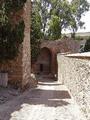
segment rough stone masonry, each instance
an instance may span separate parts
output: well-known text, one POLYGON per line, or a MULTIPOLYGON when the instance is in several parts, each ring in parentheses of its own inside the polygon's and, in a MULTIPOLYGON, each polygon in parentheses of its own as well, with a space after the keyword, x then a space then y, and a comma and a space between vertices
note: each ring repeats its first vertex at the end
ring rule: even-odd
POLYGON ((14 18, 12 18, 14 22, 16 22, 22 17, 23 17, 25 24, 25 30, 24 35, 25 35, 23 43, 20 48, 20 52, 18 56, 19 57, 17 57, 13 60, 9 61, 5 63, 4 64, 0 63, 0 69, 1 73, 3 71, 7 73, 8 75, 8 83, 9 83, 14 86, 19 87, 23 89, 26 87, 24 86, 29 86, 30 83, 31 85, 30 77, 31 73, 30 75, 31 71, 31 60, 30 45, 30 16, 31 4, 30 0, 27 0, 27 1, 23 9, 24 10, 21 10, 12 17, 14 18))
POLYGON ((87 118, 87 120, 90 120, 90 52, 86 52, 88 53, 82 53, 72 54, 66 55, 62 54, 58 54, 57 58, 58 62, 58 77, 59 83, 64 84, 68 87, 73 96, 76 100, 78 104, 79 104, 81 109, 87 118))

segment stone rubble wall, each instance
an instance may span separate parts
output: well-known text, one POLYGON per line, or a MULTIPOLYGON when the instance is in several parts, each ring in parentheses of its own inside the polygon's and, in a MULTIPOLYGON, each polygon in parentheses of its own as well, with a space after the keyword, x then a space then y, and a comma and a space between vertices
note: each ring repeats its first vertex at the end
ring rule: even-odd
POLYGON ((82 53, 67 55, 63 54, 59 54, 57 55, 58 67, 58 82, 62 83, 60 84, 65 84, 69 89, 72 95, 76 100, 78 104, 79 104, 81 109, 87 118, 89 120, 90 120, 90 52, 86 53, 82 53))
POLYGON ((8 84, 8 83, 16 87, 20 87, 21 86, 22 78, 22 54, 21 53, 17 56, 19 57, 17 57, 13 60, 7 62, 1 63, 0 64, 0 73, 4 73, 3 72, 8 74, 8 79, 7 83, 8 81, 7 86, 8 84))
POLYGON ((30 9, 31 11, 30 7, 31 9, 31 4, 30 0, 27 0, 26 4, 25 4, 23 16, 25 25, 25 30, 24 35, 25 35, 23 44, 22 55, 22 63, 23 77, 22 84, 22 88, 30 84, 31 70, 31 58, 30 43, 30 9))
POLYGON ((80 46, 79 42, 74 40, 71 38, 61 38, 63 39, 52 41, 45 41, 41 43, 41 48, 47 47, 48 48, 54 52, 57 53, 66 53, 64 52, 77 53, 79 51, 80 47, 80 46))
POLYGON ((46 48, 50 51, 51 55, 51 66, 50 64, 51 68, 51 74, 54 76, 58 75, 57 74, 57 57, 56 57, 58 53, 63 53, 67 52, 72 53, 77 53, 79 51, 80 47, 80 46, 79 42, 76 41, 71 38, 66 38, 68 37, 57 40, 52 41, 51 39, 51 41, 47 40, 43 41, 41 44, 41 51, 37 59, 36 63, 32 65, 32 71, 35 73, 39 73, 40 71, 40 62, 41 64, 43 59, 40 59, 42 54, 44 54, 45 59, 44 60, 48 57, 45 55, 46 54, 41 52, 44 52, 42 50, 46 48))
POLYGON ((0 72, 4 72, 3 71, 7 73, 8 73, 8 83, 9 83, 14 86, 17 87, 22 88, 20 89, 24 89, 31 85, 31 87, 34 83, 32 79, 31 78, 31 54, 30 49, 31 51, 30 46, 31 48, 30 43, 30 14, 31 6, 31 2, 32 1, 28 0, 27 1, 23 9, 21 10, 16 14, 12 17, 12 19, 13 23, 17 23, 19 20, 20 19, 23 17, 25 24, 24 39, 24 40, 20 48, 20 51, 17 57, 13 60, 7 61, 9 62, 0 63, 0 72))

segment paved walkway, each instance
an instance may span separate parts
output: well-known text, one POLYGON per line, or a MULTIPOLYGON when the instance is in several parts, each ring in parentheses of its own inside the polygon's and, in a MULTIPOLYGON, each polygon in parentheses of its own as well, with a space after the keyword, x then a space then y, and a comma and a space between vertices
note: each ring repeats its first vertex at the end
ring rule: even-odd
POLYGON ((55 82, 39 82, 38 88, 34 89, 35 90, 30 90, 24 93, 20 96, 16 98, 12 101, 10 101, 3 105, 0 105, 0 120, 86 120, 81 113, 77 105, 73 99, 71 97, 66 87, 55 82))

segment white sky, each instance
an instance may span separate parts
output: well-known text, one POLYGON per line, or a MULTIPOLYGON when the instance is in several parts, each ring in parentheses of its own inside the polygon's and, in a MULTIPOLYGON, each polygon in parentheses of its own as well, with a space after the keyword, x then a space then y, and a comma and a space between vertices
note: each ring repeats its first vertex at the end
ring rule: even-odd
MULTIPOLYGON (((82 21, 86 23, 84 25, 86 29, 80 29, 76 32, 90 32, 90 10, 84 14, 86 15, 82 17, 82 21)), ((70 31, 67 30, 66 32, 68 33, 70 31)), ((89 2, 90 4, 90 0, 86 0, 89 2)), ((70 1, 72 0, 67 0, 70 1)))
POLYGON ((82 17, 82 21, 86 22, 85 23, 85 25, 83 25, 87 28, 85 29, 78 30, 78 32, 90 32, 90 11, 86 13, 85 16, 82 17))

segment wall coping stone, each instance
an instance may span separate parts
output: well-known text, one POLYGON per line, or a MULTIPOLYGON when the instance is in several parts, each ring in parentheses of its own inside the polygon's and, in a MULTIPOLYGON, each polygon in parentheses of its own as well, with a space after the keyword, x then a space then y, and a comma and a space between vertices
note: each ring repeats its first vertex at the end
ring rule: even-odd
POLYGON ((78 58, 90 58, 90 52, 86 52, 82 53, 77 53, 73 54, 67 53, 58 53, 58 55, 65 55, 65 57, 69 57, 78 58))

